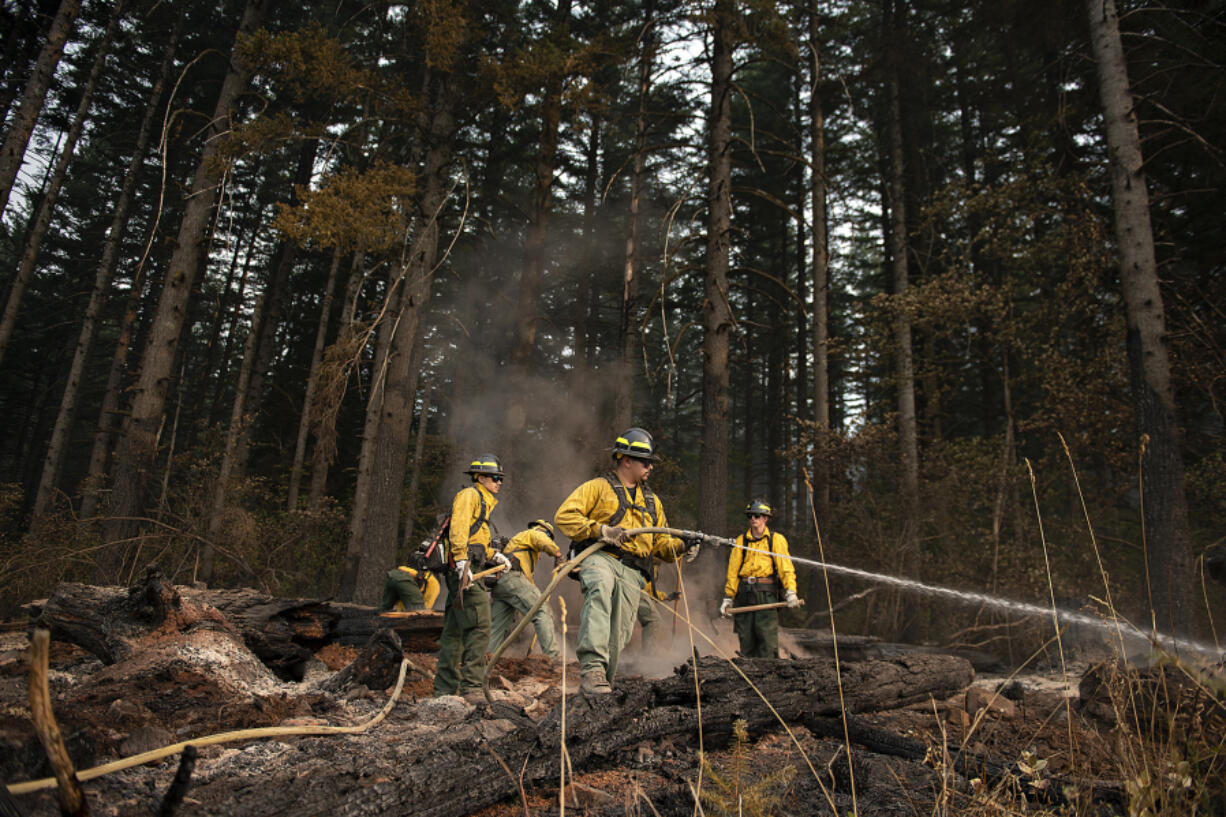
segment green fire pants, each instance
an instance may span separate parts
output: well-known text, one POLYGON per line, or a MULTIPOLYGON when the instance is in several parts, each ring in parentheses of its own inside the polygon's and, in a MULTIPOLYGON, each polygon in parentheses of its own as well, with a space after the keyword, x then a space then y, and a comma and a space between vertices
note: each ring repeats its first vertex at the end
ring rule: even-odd
MULTIPOLYGON (((491 590, 491 632, 490 641, 491 649, 496 649, 510 633, 516 621, 516 613, 526 613, 540 598, 541 592, 525 574, 517 570, 512 570, 501 577, 491 590)), ((542 605, 532 621, 542 653, 552 659, 558 659, 560 654, 555 635, 552 617, 548 605, 542 605)))
POLYGON ((645 593, 640 593, 639 602, 637 610, 637 620, 641 627, 641 648, 644 654, 653 654, 660 648, 663 631, 663 620, 656 603, 645 593))
POLYGON ((579 579, 584 598, 582 609, 577 647, 577 656, 582 673, 601 667, 610 681, 614 678, 620 653, 632 636, 642 588, 646 585, 643 574, 599 550, 579 565, 579 579))
MULTIPOLYGON (((745 657, 757 657, 778 658, 778 611, 773 609, 738 614, 734 616, 734 629, 738 637, 741 655, 745 657)), ((742 587, 736 595, 735 606, 746 606, 779 602, 779 596, 772 586, 770 590, 749 590, 742 587)))
POLYGON ((433 690, 435 696, 450 694, 463 695, 481 690, 489 644, 490 622, 490 605, 489 594, 479 581, 464 590, 462 607, 457 603, 459 579, 453 569, 446 572, 448 595, 445 607, 443 632, 440 638, 440 648, 433 690))
POLYGON ((405 572, 398 569, 393 569, 387 573, 384 586, 382 600, 378 612, 385 612, 393 610, 397 602, 403 603, 405 610, 421 610, 425 607, 423 594, 419 588, 416 579, 405 572))

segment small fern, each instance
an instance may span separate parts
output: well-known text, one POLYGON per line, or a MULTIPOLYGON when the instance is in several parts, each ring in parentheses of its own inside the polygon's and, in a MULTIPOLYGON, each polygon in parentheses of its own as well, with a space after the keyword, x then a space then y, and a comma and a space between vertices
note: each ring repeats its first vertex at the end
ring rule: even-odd
POLYGON ((714 785, 702 789, 700 798, 708 813, 720 817, 771 817, 787 795, 790 784, 796 772, 795 766, 787 766, 757 780, 749 780, 747 764, 749 740, 746 721, 738 718, 733 725, 734 743, 731 756, 721 769, 715 767, 705 753, 700 753, 699 759, 705 774, 714 785))

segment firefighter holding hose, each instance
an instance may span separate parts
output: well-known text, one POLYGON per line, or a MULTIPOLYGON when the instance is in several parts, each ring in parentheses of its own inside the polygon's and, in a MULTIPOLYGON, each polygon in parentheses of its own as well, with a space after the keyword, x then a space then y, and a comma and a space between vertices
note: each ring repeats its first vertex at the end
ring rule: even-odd
MULTIPOLYGON (((773 514, 771 506, 762 500, 754 499, 744 509, 749 522, 749 529, 739 536, 729 555, 723 599, 720 609, 721 616, 729 619, 734 602, 739 607, 772 604, 782 600, 790 609, 801 605, 798 597, 795 570, 789 555, 787 538, 769 529, 768 522, 773 514)), ((738 613, 733 623, 739 641, 741 656, 778 658, 778 609, 765 609, 738 613)))
POLYGON ((672 562, 683 556, 690 560, 697 556, 699 540, 685 541, 664 533, 644 533, 631 537, 626 529, 668 526, 663 506, 646 484, 658 456, 650 433, 636 426, 617 436, 612 449, 614 471, 582 483, 562 503, 555 515, 556 528, 573 540, 572 555, 603 539, 608 543, 578 565, 578 576, 583 594, 577 652, 585 693, 610 694, 620 654, 631 638, 643 587, 652 578, 654 558, 672 562))
POLYGON ((472 484, 459 491, 453 500, 448 532, 449 552, 449 568, 444 572, 448 591, 437 667, 433 688, 434 697, 455 694, 474 699, 480 699, 490 632, 490 595, 481 582, 473 582, 472 577, 487 562, 509 565, 509 559, 491 546, 490 516, 497 504, 497 498, 504 476, 498 456, 483 454, 472 461, 465 473, 471 476, 472 484))

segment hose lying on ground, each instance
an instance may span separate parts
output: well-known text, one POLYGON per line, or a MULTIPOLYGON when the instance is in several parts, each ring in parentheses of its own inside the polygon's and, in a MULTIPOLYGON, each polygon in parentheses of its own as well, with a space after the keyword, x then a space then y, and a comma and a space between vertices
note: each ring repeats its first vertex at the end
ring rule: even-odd
MULTIPOLYGON (((298 735, 315 735, 360 734, 368 730, 386 718, 396 703, 401 693, 408 668, 412 665, 408 659, 402 659, 398 679, 393 694, 381 711, 363 723, 350 726, 306 726, 253 728, 213 734, 173 744, 77 772, 77 779, 83 782, 118 771, 138 766, 179 753, 188 745, 199 747, 243 740, 298 735)), ((29 793, 57 786, 57 780, 53 777, 7 785, 8 792, 15 795, 29 793)))

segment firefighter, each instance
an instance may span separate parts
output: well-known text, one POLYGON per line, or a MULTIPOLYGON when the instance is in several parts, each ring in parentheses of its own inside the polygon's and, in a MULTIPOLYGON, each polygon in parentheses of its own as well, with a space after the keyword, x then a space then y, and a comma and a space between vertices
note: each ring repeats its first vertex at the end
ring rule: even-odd
POLYGON ((666 534, 640 534, 630 538, 626 529, 668 525, 661 502, 647 487, 648 476, 658 458, 651 435, 637 426, 622 433, 612 447, 614 471, 580 484, 559 507, 554 520, 558 530, 573 539, 572 552, 576 554, 602 538, 612 542, 583 561, 577 571, 584 598, 581 614, 577 650, 584 692, 601 694, 612 692, 611 681, 615 676, 620 653, 631 638, 643 587, 652 576, 653 558, 674 561, 684 555, 691 561, 698 553, 698 541, 686 542, 666 534))
MULTIPOLYGON (((769 530, 768 521, 772 515, 772 508, 765 502, 756 498, 744 509, 749 521, 749 529, 740 535, 730 553, 720 614, 724 618, 732 617, 728 611, 733 605, 744 606, 777 602, 783 599, 791 609, 799 606, 795 571, 789 555, 787 540, 783 535, 769 530)), ((741 656, 778 658, 778 610, 773 609, 736 614, 734 628, 739 640, 741 656)))
MULTIPOLYGON (((556 565, 561 553, 554 539, 554 526, 545 519, 536 519, 524 530, 512 537, 503 549, 503 553, 510 558, 511 570, 501 574, 491 590, 491 647, 495 648, 505 640, 516 622, 516 612, 526 613, 542 595, 534 583, 534 575, 539 556, 543 553, 553 557, 556 565)), ((551 659, 556 660, 561 657, 548 605, 542 605, 533 619, 537 640, 543 653, 551 659)))
POLYGON ((438 579, 428 570, 420 570, 402 564, 387 573, 379 612, 391 611, 399 605, 403 610, 413 610, 432 609, 441 589, 438 579))
POLYGON ((448 591, 436 673, 433 687, 434 697, 456 693, 472 700, 481 698, 486 655, 489 645, 490 621, 490 603, 487 589, 479 582, 472 582, 472 574, 480 571, 487 561, 510 565, 507 557, 492 548, 490 520, 504 476, 498 457, 492 454, 481 454, 465 471, 473 483, 459 491, 453 500, 448 534, 449 548, 449 568, 444 572, 448 591))

